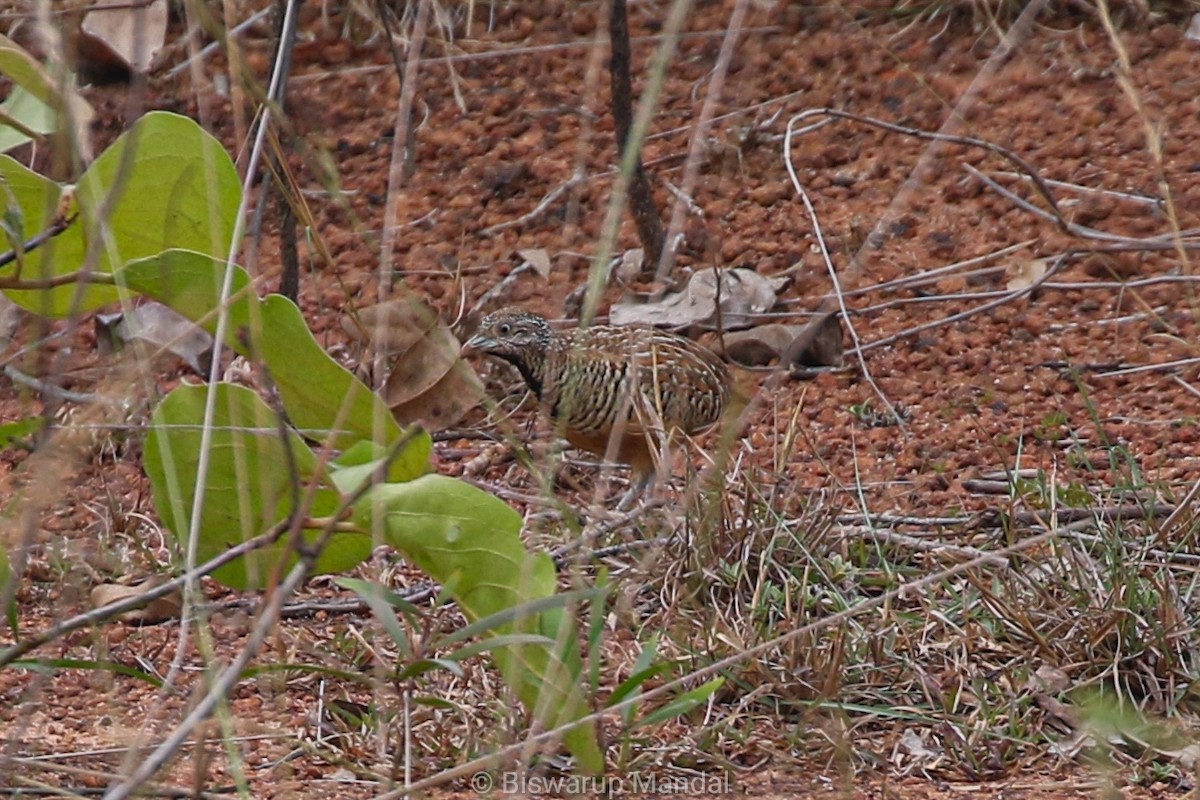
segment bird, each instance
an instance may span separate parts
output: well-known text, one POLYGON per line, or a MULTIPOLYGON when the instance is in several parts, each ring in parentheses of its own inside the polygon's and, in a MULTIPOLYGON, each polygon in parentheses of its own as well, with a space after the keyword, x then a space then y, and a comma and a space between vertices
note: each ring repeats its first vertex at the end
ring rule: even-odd
POLYGON ((715 426, 730 403, 732 383, 726 364, 709 349, 685 337, 649 327, 599 325, 556 332, 543 316, 513 306, 488 314, 462 349, 464 355, 486 355, 512 363, 570 445, 632 467, 635 481, 617 507, 627 510, 657 477, 657 462, 676 434, 697 435, 715 426))

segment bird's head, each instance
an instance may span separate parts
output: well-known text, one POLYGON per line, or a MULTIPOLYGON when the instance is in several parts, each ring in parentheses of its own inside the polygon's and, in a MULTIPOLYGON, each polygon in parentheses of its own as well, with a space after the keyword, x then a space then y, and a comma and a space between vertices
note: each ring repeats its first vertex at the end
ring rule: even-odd
POLYGON ((548 322, 542 316, 516 308, 507 308, 488 315, 484 318, 475 334, 463 345, 462 352, 466 354, 483 354, 502 358, 519 366, 530 361, 531 357, 544 355, 552 340, 553 333, 548 322))

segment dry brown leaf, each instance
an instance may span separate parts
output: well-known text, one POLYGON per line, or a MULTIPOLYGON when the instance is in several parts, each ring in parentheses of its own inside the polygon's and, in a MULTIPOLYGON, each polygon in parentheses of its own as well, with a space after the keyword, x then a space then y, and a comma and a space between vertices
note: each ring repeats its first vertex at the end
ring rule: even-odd
POLYGON ((610 309, 610 321, 617 325, 640 324, 678 328, 697 324, 712 327, 718 324, 725 330, 744 328, 751 323, 750 315, 762 313, 775 306, 778 291, 788 283, 789 277, 768 278, 744 267, 720 270, 705 269, 694 274, 683 291, 668 295, 660 301, 649 303, 617 303, 610 309))
POLYGON ((343 328, 352 336, 371 345, 375 350, 386 355, 393 355, 406 352, 438 325, 437 315, 414 298, 402 297, 359 310, 356 315, 342 318, 343 328))
POLYGON ((645 261, 645 250, 641 248, 634 248, 624 252, 619 262, 615 268, 614 275, 618 282, 622 284, 627 284, 636 280, 641 276, 645 261))
POLYGON ((385 398, 390 406, 405 404, 433 389, 460 359, 459 354, 461 343, 446 326, 438 325, 427 332, 425 336, 419 339, 396 360, 388 377, 385 398))
POLYGON ((1006 269, 1008 279, 1006 287, 1009 291, 1017 291, 1029 288, 1043 279, 1048 268, 1044 259, 1030 259, 1028 260, 1010 262, 1006 269))
POLYGON ((451 426, 483 399, 483 384, 472 368, 460 356, 460 342, 434 312, 415 298, 405 297, 360 310, 355 318, 343 318, 343 325, 347 331, 394 359, 381 394, 399 423, 405 424, 420 423, 433 432, 451 426))
POLYGON ((198 374, 206 374, 210 368, 214 341, 210 334, 190 320, 169 307, 157 302, 147 302, 128 311, 109 315, 99 315, 96 319, 98 340, 103 341, 104 336, 109 337, 108 344, 115 345, 142 342, 154 348, 171 352, 183 360, 198 374))
POLYGON ((84 16, 80 27, 81 39, 87 40, 90 54, 94 57, 102 54, 137 72, 146 72, 165 42, 168 19, 168 0, 154 0, 144 7, 136 4, 106 6, 88 11, 84 16))
POLYGON ((806 325, 794 341, 789 344, 780 359, 792 367, 840 367, 843 363, 843 333, 839 314, 829 312, 822 318, 816 319, 806 325))
MULTIPOLYGON (((179 618, 182 607, 182 594, 177 587, 169 594, 151 601, 143 608, 121 613, 117 618, 124 622, 142 624, 155 624, 179 618)), ((132 586, 117 584, 100 584, 93 588, 90 595, 93 606, 97 608, 132 597, 141 596, 163 584, 168 579, 162 576, 153 576, 140 583, 132 586)))
POLYGON ((384 388, 384 396, 396 419, 403 424, 419 423, 429 430, 436 431, 444 429, 456 423, 468 411, 480 403, 484 395, 484 385, 469 364, 460 359, 452 367, 437 383, 424 393, 401 403, 393 403, 389 399, 393 391, 401 393, 397 382, 390 376, 384 388))
POLYGON ((747 366, 764 366, 780 358, 790 344, 805 329, 802 325, 768 324, 746 330, 727 333, 713 341, 712 347, 733 362, 747 366))
POLYGON ((1027 679, 1025 688, 1030 691, 1040 691, 1052 694, 1059 694, 1072 687, 1072 682, 1068 675, 1060 669, 1048 664, 1043 664, 1027 679))
POLYGON ((1036 692, 1034 696, 1035 704, 1049 715, 1047 722, 1052 722, 1063 731, 1075 730, 1079 725, 1078 715, 1073 708, 1044 692, 1036 692))
POLYGON ((548 278, 551 270, 551 260, 547 250, 540 248, 534 249, 518 250, 517 253, 524 261, 528 262, 539 275, 544 279, 548 278))

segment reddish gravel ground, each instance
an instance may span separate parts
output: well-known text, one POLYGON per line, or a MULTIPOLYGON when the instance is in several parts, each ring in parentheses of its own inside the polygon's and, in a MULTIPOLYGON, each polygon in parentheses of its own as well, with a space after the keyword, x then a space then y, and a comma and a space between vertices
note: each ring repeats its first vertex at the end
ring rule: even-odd
MULTIPOLYGON (((1007 508, 1008 498, 983 491, 979 480, 1013 469, 1045 470, 1062 492, 1075 487, 1108 500, 1133 483, 1171 503, 1200 478, 1200 418, 1194 252, 1130 248, 1074 234, 985 186, 968 164, 1044 209, 1029 183, 1011 177, 1012 164, 980 147, 926 141, 847 120, 798 136, 787 154, 819 217, 870 377, 907 420, 903 426, 872 424, 883 402, 859 369, 847 331, 846 369, 780 381, 767 371, 737 370, 739 387, 756 400, 736 448, 741 467, 803 506, 814 496, 835 509, 932 517, 1007 508), (1014 275, 1077 250, 1036 293, 964 315, 1002 297, 1014 275), (880 286, 967 259, 984 259, 913 288, 880 286)), ((1186 38, 1187 13, 1139 18, 1122 6, 1118 49, 1094 12, 1050 10, 1016 35, 1011 52, 1001 56, 995 31, 965 7, 913 9, 896 19, 880 9, 757 2, 748 13, 711 129, 704 133, 676 277, 714 264, 791 277, 775 310, 802 322, 832 289, 808 213, 789 179, 782 141, 789 118, 808 109, 837 108, 916 129, 979 137, 1018 154, 1050 184, 1066 221, 1116 237, 1165 237, 1200 226, 1200 43, 1186 38)), ((389 185, 400 83, 389 48, 354 11, 309 4, 287 96, 289 123, 306 144, 290 160, 331 263, 309 246, 300 303, 320 342, 348 361, 359 354, 342 329, 343 314, 379 298, 380 236, 389 225, 394 276, 452 321, 522 262, 519 251, 543 248, 551 257, 549 275, 526 272, 489 305, 519 304, 569 322, 570 297, 585 281, 612 189, 615 154, 599 4, 549 1, 478 4, 474 25, 431 30, 415 90, 415 148, 408 176, 389 185), (334 201, 304 152, 326 151, 345 195, 334 201), (578 171, 584 177, 540 213, 524 218, 578 171)), ((8 450, 0 456, 0 497, 38 520, 37 551, 19 594, 23 631, 86 608, 89 587, 115 572, 145 571, 165 553, 142 473, 136 429, 49 454, 8 450)), ((105 770, 149 718, 153 733, 167 732, 190 704, 119 677, 65 672, 48 677, 0 670, 0 727, 12 754, 85 753, 68 764, 105 770)), ((1077 764, 1042 759, 986 783, 892 775, 886 762, 858 772, 800 751, 748 754, 735 786, 763 797, 947 798, 965 796, 1044 799, 1095 796, 1106 779, 1077 764)), ((376 787, 333 782, 352 773, 352 765, 290 753, 300 730, 312 737, 316 679, 280 684, 260 677, 238 687, 224 732, 246 737, 244 765, 255 797, 370 797, 376 787)), ((666 220, 683 177, 691 138, 736 2, 699 2, 667 73, 644 155, 666 220)), ((226 62, 213 57, 178 78, 87 90, 100 115, 94 131, 101 147, 146 108, 191 114, 244 160, 248 114, 222 90, 226 62)), ((78 392, 121 393, 130 383, 128 358, 99 354, 89 321, 46 346, 37 370, 78 392)), ((58 642, 41 655, 130 661, 165 673, 175 650, 175 626, 137 629, 116 625, 58 642)), ((264 660, 315 661, 368 619, 323 612, 284 623, 264 660)), ((638 2, 631 7, 635 76, 645 75, 668 5, 638 2)), ((483 445, 468 432, 485 421, 477 409, 438 445, 439 470, 457 475, 483 445)), ((519 504, 537 488, 526 469, 506 461, 478 477, 519 504)), ((229 659, 248 630, 243 611, 217 615, 214 659, 229 659)), ((251 269, 277 287, 280 249, 272 210, 251 269)), ((0 378, 0 420, 42 407, 28 391, 0 378)), ((217 777, 231 774, 217 752, 196 748, 169 775, 183 787, 210 757, 217 777)), ((267 74, 267 30, 252 28, 241 41, 249 71, 267 74)), ((1121 797, 1176 797, 1175 784, 1129 786, 1118 776, 1121 797)), ((151 371, 159 392, 178 382, 181 366, 167 361, 151 371)), ((623 297, 655 288, 647 283, 608 287, 600 313, 623 297)), ((574 470, 580 503, 591 497, 592 466, 574 470)), ((72 410, 74 422, 113 424, 108 411, 72 410)), ((373 757, 365 737, 342 752, 348 761, 373 757)), ((638 246, 633 224, 625 218, 617 247, 638 246)), ((79 774, 70 784, 103 786, 103 776, 79 774)), ((426 775, 448 763, 419 758, 426 775)))

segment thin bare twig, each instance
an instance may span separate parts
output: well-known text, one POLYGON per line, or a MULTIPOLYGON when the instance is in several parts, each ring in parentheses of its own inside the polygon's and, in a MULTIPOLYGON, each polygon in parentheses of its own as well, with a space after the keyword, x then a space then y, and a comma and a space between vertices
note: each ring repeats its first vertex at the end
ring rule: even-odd
POLYGON ((493 225, 480 231, 480 236, 490 236, 507 229, 521 226, 534 221, 544 215, 561 196, 578 186, 584 181, 585 175, 582 171, 577 171, 572 177, 548 193, 532 210, 518 218, 493 225))
POLYGON ((1004 187, 971 165, 964 163, 963 168, 986 185, 1022 209, 1054 223, 1066 232, 1081 238, 1093 239, 1128 246, 1132 249, 1157 251, 1176 250, 1180 248, 1200 250, 1200 243, 1178 239, 1166 240, 1159 236, 1142 239, 1113 234, 1066 220, 1055 206, 1052 213, 1037 207, 1004 187))
MULTIPOLYGON (((831 303, 828 296, 822 302, 822 309, 835 304, 841 315, 854 343, 854 348, 862 375, 885 406, 890 416, 903 428, 907 427, 902 416, 875 381, 863 355, 864 350, 856 329, 850 319, 840 281, 827 247, 815 208, 800 181, 791 158, 791 147, 794 118, 788 122, 784 143, 784 162, 794 189, 800 197, 809 215, 818 245, 833 287, 831 303)), ((780 360, 780 368, 789 369, 827 320, 821 318, 809 323, 805 329, 787 349, 780 360)))
POLYGON ((1063 259, 1061 257, 1048 267, 1044 275, 1028 285, 1015 290, 996 300, 975 307, 939 320, 915 326, 888 337, 873 341, 861 346, 861 351, 865 352, 886 346, 926 331, 946 326, 991 310, 1032 293, 1061 268, 1063 259))

